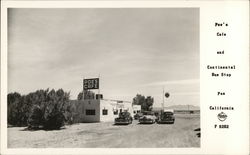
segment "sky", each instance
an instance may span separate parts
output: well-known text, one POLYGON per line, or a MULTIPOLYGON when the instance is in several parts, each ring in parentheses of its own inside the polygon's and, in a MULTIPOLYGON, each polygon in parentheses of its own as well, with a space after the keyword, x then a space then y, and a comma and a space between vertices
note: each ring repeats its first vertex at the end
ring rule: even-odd
POLYGON ((37 9, 19 8, 19 9, 8 9, 8 92, 17 92, 24 94, 40 89, 57 89, 61 88, 71 93, 71 99, 76 99, 78 94, 82 89, 82 82, 83 78, 94 78, 100 76, 100 91, 106 99, 114 99, 130 101, 138 94, 154 97, 154 106, 160 106, 163 101, 163 87, 165 92, 169 92, 170 97, 164 99, 165 105, 183 105, 187 104, 199 106, 199 13, 199 9, 191 8, 116 8, 112 9, 108 8, 62 9, 37 9))

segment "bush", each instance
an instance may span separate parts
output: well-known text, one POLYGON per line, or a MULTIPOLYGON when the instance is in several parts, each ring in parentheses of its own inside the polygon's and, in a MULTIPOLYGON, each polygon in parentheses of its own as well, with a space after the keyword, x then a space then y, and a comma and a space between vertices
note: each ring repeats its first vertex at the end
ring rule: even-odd
POLYGON ((70 125, 75 123, 79 123, 80 122, 79 119, 79 113, 78 115, 76 104, 79 102, 76 100, 70 100, 68 104, 66 106, 66 111, 64 112, 65 122, 66 124, 70 124, 70 125))
POLYGON ((32 109, 31 115, 30 116, 28 120, 28 128, 31 129, 37 129, 41 127, 39 126, 43 126, 43 121, 44 123, 43 116, 43 112, 41 108, 39 107, 41 106, 35 105, 32 109))
POLYGON ((7 99, 7 106, 8 104, 7 111, 7 120, 9 125, 20 126, 26 126, 27 124, 27 117, 26 117, 28 112, 27 111, 26 107, 23 102, 24 101, 24 97, 19 94, 20 93, 15 92, 13 93, 8 94, 7 99))
POLYGON ((45 118, 44 128, 49 130, 60 129, 64 124, 64 116, 62 112, 58 110, 55 110, 53 111, 49 114, 48 114, 47 118, 45 118))
MULTIPOLYGON (((28 125, 28 128, 32 129, 36 129, 42 127, 45 129, 59 129, 63 126, 65 121, 64 114, 69 104, 69 93, 65 92, 61 89, 56 91, 53 89, 51 90, 47 89, 45 90, 39 90, 22 96, 17 93, 12 93, 8 94, 8 124, 18 126, 28 125)), ((70 113, 70 111, 67 112, 70 113)))

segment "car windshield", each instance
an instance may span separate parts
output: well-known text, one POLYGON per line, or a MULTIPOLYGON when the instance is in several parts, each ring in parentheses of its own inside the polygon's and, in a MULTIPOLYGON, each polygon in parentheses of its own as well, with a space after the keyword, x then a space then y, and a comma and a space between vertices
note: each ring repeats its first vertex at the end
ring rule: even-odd
POLYGON ((119 115, 119 117, 124 118, 129 116, 129 113, 127 112, 121 112, 119 115))
POLYGON ((171 112, 165 112, 162 114, 166 116, 169 115, 173 115, 173 113, 171 112))

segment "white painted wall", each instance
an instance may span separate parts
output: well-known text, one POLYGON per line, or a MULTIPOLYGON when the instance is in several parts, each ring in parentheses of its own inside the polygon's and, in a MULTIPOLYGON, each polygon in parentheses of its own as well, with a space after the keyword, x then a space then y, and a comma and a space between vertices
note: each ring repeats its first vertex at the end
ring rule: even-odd
POLYGON ((133 110, 133 114, 135 114, 139 112, 141 112, 141 105, 134 105, 132 106, 133 110))
POLYGON ((115 118, 118 117, 120 110, 130 112, 133 117, 133 112, 132 103, 130 102, 123 102, 121 103, 114 100, 105 100, 107 99, 101 100, 91 99, 87 99, 83 101, 78 101, 77 106, 77 110, 79 114, 80 120, 80 122, 110 122, 114 121, 115 118), (86 115, 86 111, 87 109, 91 110, 95 110, 95 115, 86 115), (103 111, 105 108, 108 112, 107 115, 103 115, 103 111), (114 110, 118 110, 118 114, 116 115, 114 114, 114 110))
POLYGON ((118 115, 114 115, 114 110, 116 109, 115 107, 115 103, 111 102, 113 101, 100 100, 100 121, 103 122, 107 122, 112 121, 110 122, 114 121, 115 117, 118 117, 118 115), (103 111, 104 109, 108 110, 108 114, 107 115, 103 115, 103 111))

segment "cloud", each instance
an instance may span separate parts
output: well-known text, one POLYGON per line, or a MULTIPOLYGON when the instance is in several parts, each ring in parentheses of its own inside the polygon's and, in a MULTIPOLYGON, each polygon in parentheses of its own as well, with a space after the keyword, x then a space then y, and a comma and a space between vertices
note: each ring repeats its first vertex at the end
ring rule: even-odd
POLYGON ((145 95, 155 96, 155 104, 161 103, 162 97, 162 86, 165 86, 165 90, 171 93, 171 103, 178 104, 184 102, 190 104, 199 102, 196 96, 190 94, 190 92, 199 92, 199 71, 199 9, 176 9, 147 9, 76 9, 15 9, 10 10, 8 15, 9 19, 8 36, 9 40, 8 45, 8 92, 16 91, 25 94, 37 89, 46 88, 61 88, 71 91, 72 99, 76 98, 78 93, 82 90, 82 77, 95 77, 101 74, 101 92, 105 97, 131 101, 134 96, 138 93, 145 95))

